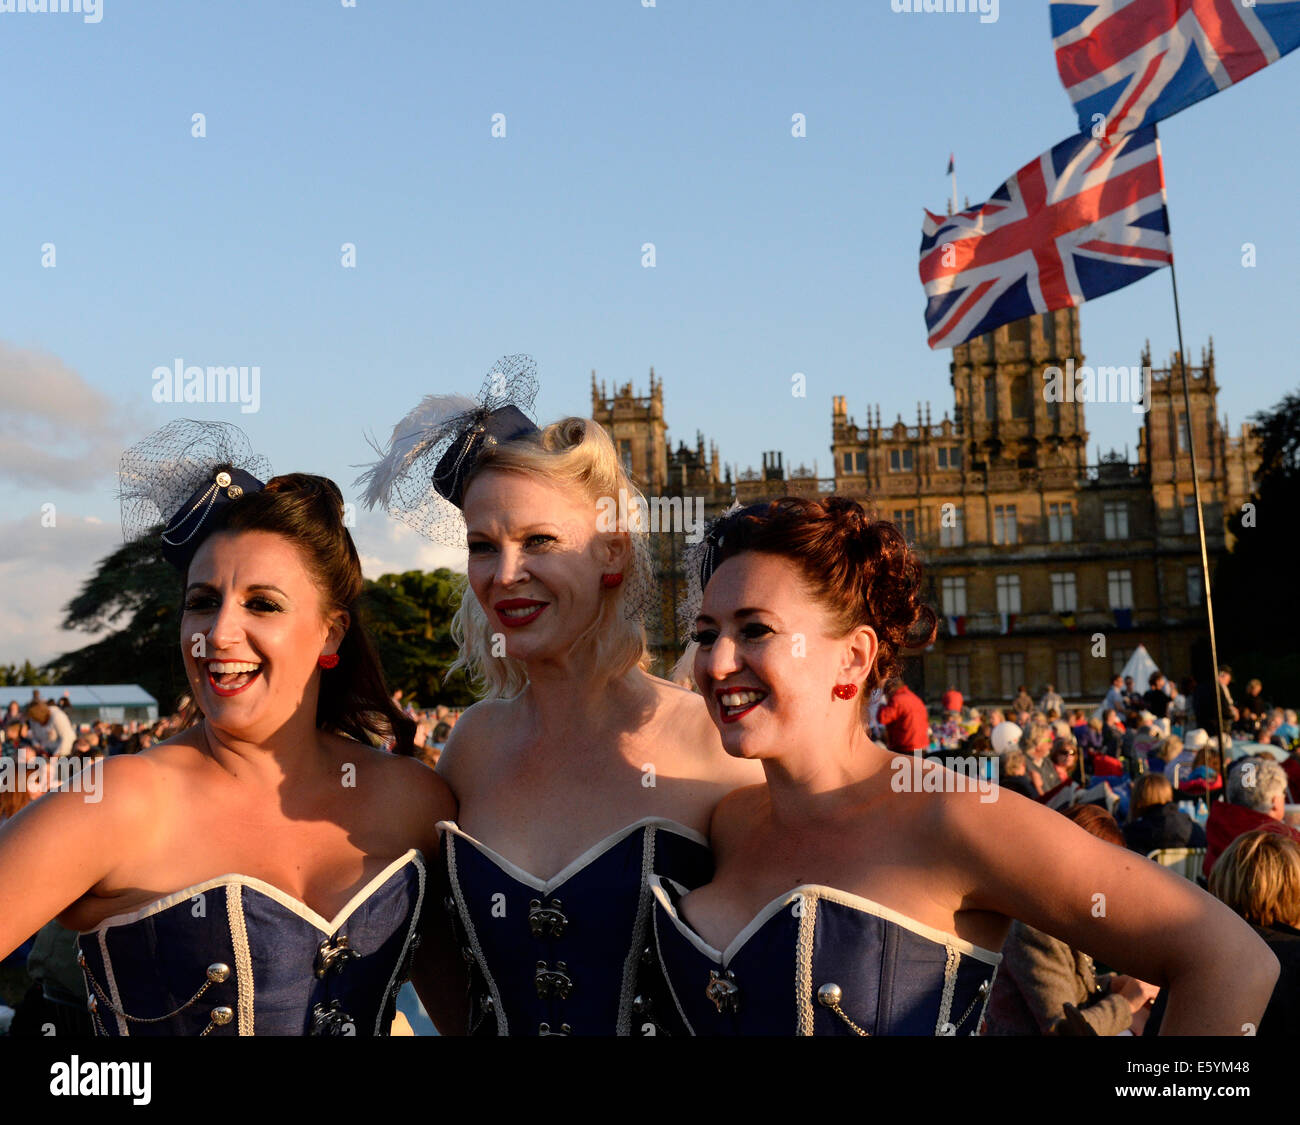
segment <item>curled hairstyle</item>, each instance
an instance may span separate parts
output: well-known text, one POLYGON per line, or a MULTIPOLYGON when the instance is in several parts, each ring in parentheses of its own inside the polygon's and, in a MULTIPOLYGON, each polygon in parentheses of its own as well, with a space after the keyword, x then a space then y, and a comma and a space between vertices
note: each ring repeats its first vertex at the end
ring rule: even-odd
MULTIPOLYGON (((590 502, 594 529, 599 501, 618 499, 621 490, 627 494, 629 510, 644 499, 627 474, 609 436, 597 422, 570 416, 526 437, 484 448, 465 482, 466 493, 476 475, 489 468, 528 474, 590 502)), ((630 535, 632 548, 624 568, 624 583, 603 593, 599 613, 591 625, 573 644, 593 646, 596 666, 615 680, 649 659, 642 609, 654 603, 654 570, 644 535, 630 535)), ((448 674, 464 668, 476 692, 484 698, 510 698, 522 691, 529 681, 522 661, 493 654, 493 628, 467 581, 450 632, 460 651, 448 674)))
POLYGON ((415 722, 396 708, 386 687, 379 659, 364 630, 358 602, 363 586, 360 562, 353 540, 343 521, 343 497, 336 484, 325 477, 296 473, 273 477, 261 491, 248 493, 230 505, 218 530, 234 532, 267 531, 288 539, 298 550, 318 590, 324 613, 347 611, 349 623, 338 650, 339 664, 324 673, 317 701, 316 726, 366 743, 393 739, 393 752, 407 756, 414 752, 415 722))
POLYGON ((1279 924, 1294 927, 1300 920, 1300 844, 1277 830, 1259 829, 1239 835, 1223 852, 1212 869, 1209 878, 1209 891, 1251 924, 1267 927, 1279 924))
POLYGON ((894 523, 872 519, 856 500, 834 495, 819 500, 787 496, 774 501, 764 511, 742 512, 728 522, 715 565, 719 566, 727 559, 747 551, 781 556, 796 565, 808 592, 831 617, 836 635, 844 636, 857 627, 870 626, 878 640, 878 655, 865 683, 864 700, 876 689, 899 677, 902 653, 931 644, 937 632, 938 615, 922 598, 923 567, 894 523))

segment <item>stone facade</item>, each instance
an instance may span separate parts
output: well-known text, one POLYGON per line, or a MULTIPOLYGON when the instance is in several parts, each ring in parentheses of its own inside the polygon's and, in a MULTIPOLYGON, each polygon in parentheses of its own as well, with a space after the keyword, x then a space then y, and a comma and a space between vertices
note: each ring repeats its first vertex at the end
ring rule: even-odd
MULTIPOLYGON (((1150 410, 1131 413, 1140 428, 1136 459, 1113 452, 1089 464, 1084 400, 1047 391, 1050 369, 1083 372, 1077 310, 1070 309, 1018 321, 952 349, 953 409, 935 424, 928 404, 918 404, 916 424, 882 424, 879 409, 868 408, 864 427, 849 415, 845 397, 833 398, 830 438, 834 475, 822 478, 802 467, 787 474, 781 453, 764 454, 763 470, 720 476, 717 448, 669 446, 661 382, 651 373, 650 395, 638 398, 629 383, 611 396, 593 380, 593 416, 609 430, 646 495, 702 497, 710 519, 735 500, 745 505, 766 496, 844 494, 857 498, 881 518, 893 520, 924 555, 932 603, 944 618, 936 644, 908 663, 907 679, 931 702, 951 683, 973 702, 1004 705, 1024 683, 1036 699, 1050 682, 1067 701, 1096 702, 1139 642, 1174 679, 1190 673, 1206 632, 1187 425, 1178 358, 1150 371, 1150 410)), ((1196 366, 1188 365, 1191 412, 1211 565, 1225 550, 1225 518, 1250 497, 1255 445, 1246 425, 1233 437, 1216 413, 1217 386, 1212 340, 1196 366)), ((681 651, 674 616, 683 599, 681 535, 655 535, 665 608, 658 636, 651 637, 663 668, 681 651)), ((1123 381, 1103 367, 1091 392, 1104 409, 1125 410, 1123 381)), ((1151 368, 1150 345, 1142 351, 1140 368, 1151 368)))

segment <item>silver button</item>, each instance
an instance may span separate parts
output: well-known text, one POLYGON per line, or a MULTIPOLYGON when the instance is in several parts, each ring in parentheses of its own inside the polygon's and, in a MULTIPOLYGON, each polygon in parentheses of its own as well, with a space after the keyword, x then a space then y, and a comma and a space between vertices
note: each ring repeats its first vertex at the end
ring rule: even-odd
POLYGON ((823 1006, 830 1008, 839 1007, 843 995, 841 987, 834 983, 827 983, 820 987, 817 994, 818 1002, 823 1006))
POLYGON ((207 967, 206 974, 209 981, 213 983, 222 983, 226 981, 230 974, 230 968, 227 964, 218 962, 211 964, 207 967))
POLYGON ((233 1018, 233 1010, 227 1006, 219 1006, 212 1009, 210 1016, 212 1022, 219 1026, 224 1026, 230 1023, 233 1018))

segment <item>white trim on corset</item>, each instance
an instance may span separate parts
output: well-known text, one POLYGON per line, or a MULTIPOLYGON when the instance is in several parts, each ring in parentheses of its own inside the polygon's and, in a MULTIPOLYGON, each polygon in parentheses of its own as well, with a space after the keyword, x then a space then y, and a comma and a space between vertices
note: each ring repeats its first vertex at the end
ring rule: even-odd
MULTIPOLYGON (((696 1033, 678 997, 673 981, 663 957, 659 929, 659 910, 653 910, 651 922, 654 930, 655 950, 660 967, 662 977, 667 986, 677 1011, 689 1034, 694 1037, 696 1033)), ((667 881, 677 888, 680 894, 686 893, 687 888, 668 877, 667 881)), ((650 879, 659 884, 659 877, 651 875, 650 879)), ((662 904, 664 899, 658 894, 653 895, 662 904)), ((657 889, 662 890, 662 883, 657 889)))
POLYGON ((78 931, 87 935, 101 933, 111 927, 128 925, 166 910, 189 898, 216 888, 236 885, 253 889, 272 899, 325 934, 333 935, 347 918, 396 872, 408 863, 415 862, 423 873, 423 860, 419 851, 413 848, 391 862, 364 885, 332 919, 326 919, 297 898, 258 878, 235 873, 218 876, 173 892, 133 911, 109 916, 90 930, 78 931))
MULTIPOLYGON (((472 953, 475 957, 493 1002, 493 1014, 497 1024, 498 1036, 508 1036, 508 1018, 501 1000, 500 994, 484 957, 471 916, 466 906, 459 880, 455 854, 455 832, 447 835, 442 843, 445 850, 450 884, 472 953)), ((441 828, 451 822, 439 822, 437 827, 441 828)), ((468 1016, 472 1019, 474 1013, 471 1011, 468 1016)))
POLYGON ((813 981, 812 968, 817 907, 817 897, 804 897, 801 911, 796 946, 795 990, 796 994, 797 1034, 804 1036, 814 1036, 813 981))
POLYGON ((722 952, 711 946, 682 919, 655 875, 650 878, 651 889, 683 935, 702 952, 726 968, 744 945, 778 911, 794 902, 796 898, 824 900, 847 906, 883 919, 926 939, 951 948, 995 967, 1001 963, 1002 955, 975 945, 949 933, 927 925, 871 900, 823 885, 811 884, 801 885, 772 900, 737 934, 722 952))
POLYGON ((417 870, 418 889, 416 903, 412 913, 407 935, 398 958, 395 964, 387 987, 382 997, 376 1019, 374 1035, 379 1037, 384 1031, 383 1027, 384 1015, 389 998, 399 984, 397 977, 406 961, 410 946, 419 926, 425 891, 425 871, 422 863, 417 870))
POLYGON ((122 1002, 117 986, 110 953, 107 947, 105 932, 99 932, 97 937, 109 992, 113 1008, 113 1014, 117 1024, 119 1035, 125 1037, 130 1034, 127 1022, 122 1014, 122 1002))
POLYGON ((251 952, 249 945, 242 900, 242 885, 236 884, 227 887, 226 906, 234 953, 237 996, 237 1036, 253 1036, 255 1032, 254 987, 251 952))
POLYGON ((708 839, 700 833, 677 822, 657 817, 645 817, 614 832, 593 844, 549 879, 543 879, 527 871, 466 832, 454 821, 441 821, 436 825, 439 830, 452 833, 466 840, 508 875, 543 894, 549 894, 604 853, 635 832, 652 825, 708 847, 708 839))
POLYGON ((631 1009, 635 991, 638 963, 646 940, 648 915, 651 902, 648 886, 648 879, 653 872, 656 825, 648 825, 643 834, 641 875, 639 887, 637 913, 634 920, 630 948, 624 964, 615 1032, 616 1036, 629 1036, 631 1032, 631 1009))

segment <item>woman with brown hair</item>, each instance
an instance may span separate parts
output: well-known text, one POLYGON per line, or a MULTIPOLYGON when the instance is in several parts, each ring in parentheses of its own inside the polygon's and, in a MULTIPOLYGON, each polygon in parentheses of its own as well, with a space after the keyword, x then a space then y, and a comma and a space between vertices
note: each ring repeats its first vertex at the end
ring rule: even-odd
POLYGON ((455 810, 446 786, 433 772, 410 758, 412 723, 394 709, 357 612, 362 573, 335 484, 303 473, 272 477, 235 427, 179 420, 127 453, 121 473, 125 530, 131 539, 162 522, 161 555, 180 572, 184 599, 178 639, 196 710, 194 724, 156 746, 94 764, 96 786, 46 795, 0 829, 0 954, 7 953, 54 916, 80 933, 81 956, 97 1032, 104 1035, 386 1034, 414 942, 425 889, 425 863, 438 852, 433 823, 455 810), (393 741, 395 754, 376 747, 393 741))
POLYGON ((1157 849, 1178 847, 1201 848, 1206 846, 1205 830, 1174 803, 1174 791, 1170 782, 1162 773, 1145 773, 1134 782, 1131 790, 1128 820, 1123 829, 1124 840, 1129 848, 1145 856, 1157 849))
POLYGON ((974 1034, 1013 918, 1170 990, 1168 1032, 1238 1034, 1263 1011, 1277 974, 1276 961, 1244 921, 1189 882, 1084 831, 1039 804, 886 750, 871 741, 863 726, 863 699, 897 668, 900 655, 933 640, 937 617, 924 601, 921 565, 894 525, 871 519, 855 501, 835 496, 759 503, 722 518, 707 535, 700 563, 694 675, 729 755, 763 764, 765 783, 736 790, 715 809, 710 833, 718 866, 711 882, 692 891, 655 878, 655 928, 663 971, 686 1027, 698 1034, 974 1034))

